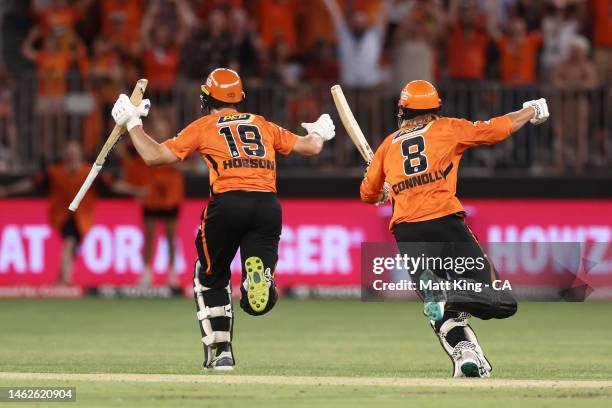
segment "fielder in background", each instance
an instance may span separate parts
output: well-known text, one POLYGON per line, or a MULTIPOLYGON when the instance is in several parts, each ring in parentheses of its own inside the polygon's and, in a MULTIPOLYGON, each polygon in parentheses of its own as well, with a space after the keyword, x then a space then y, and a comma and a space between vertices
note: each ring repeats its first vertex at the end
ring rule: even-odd
MULTIPOLYGON (((29 192, 39 188, 48 192, 48 206, 49 222, 61 236, 63 240, 61 262, 58 280, 59 284, 67 285, 71 284, 71 274, 74 258, 79 244, 93 224, 94 206, 97 196, 97 188, 90 189, 86 194, 76 212, 69 211, 68 206, 86 178, 91 168, 91 164, 84 161, 80 144, 74 140, 65 144, 61 161, 48 167, 43 171, 31 178, 18 181, 8 186, 0 186, 0 197, 29 192)), ((115 193, 133 195, 134 197, 139 192, 123 181, 114 181, 108 174, 104 174, 96 180, 96 187, 103 184, 115 193)))
MULTIPOLYGON (((389 200, 383 186, 385 182, 389 184, 393 213, 390 226, 401 253, 406 253, 406 248, 414 248, 414 243, 421 243, 426 256, 457 256, 456 248, 461 248, 461 254, 476 257, 486 256, 464 220, 464 209, 455 194, 459 162, 466 149, 485 144, 494 144, 507 138, 529 122, 538 125, 546 121, 549 115, 545 98, 523 103, 523 109, 485 121, 472 122, 462 119, 440 117, 441 101, 434 86, 426 81, 417 80, 407 84, 402 91, 399 101, 398 130, 387 137, 376 152, 361 184, 360 193, 363 202, 378 203, 389 200)), ((424 310, 441 344, 453 363, 453 377, 489 377, 492 368, 485 356, 468 321, 471 315, 483 319, 511 317, 516 311, 517 303, 509 291, 499 291, 486 288, 481 292, 467 291, 418 291, 425 304, 424 310)), ((461 278, 489 284, 498 277, 493 265, 488 263, 483 270, 459 275, 453 271, 424 269, 411 276, 416 282, 437 282, 461 278)))
MULTIPOLYGON (((167 277, 166 284, 171 287, 178 287, 179 283, 175 268, 176 250, 176 228, 181 203, 184 197, 184 177, 177 165, 148 167, 131 143, 122 145, 117 149, 121 156, 122 171, 125 182, 140 189, 143 219, 144 239, 143 255, 144 267, 140 281, 141 286, 147 287, 153 284, 155 227, 158 223, 163 226, 167 252, 167 277)), ((160 115, 152 119, 152 130, 157 137, 169 134, 170 130, 169 122, 160 115)))
POLYGON ((194 270, 194 288, 198 319, 204 346, 204 367, 223 370, 232 369, 235 363, 231 341, 233 320, 230 264, 240 247, 242 275, 240 307, 247 313, 256 316, 265 314, 273 308, 278 298, 274 280, 274 272, 278 257, 278 246, 282 225, 280 204, 276 196, 276 152, 286 155, 292 152, 308 156, 320 153, 324 143, 336 135, 330 116, 324 113, 316 122, 301 124, 309 133, 304 137, 300 137, 255 114, 239 112, 238 108, 245 96, 239 75, 230 69, 220 68, 211 72, 201 90, 201 105, 204 116, 191 123, 175 137, 160 144, 144 132, 140 117, 148 114, 149 100, 137 107, 133 106, 126 95, 121 95, 115 104, 112 113, 116 123, 127 128, 137 151, 148 165, 174 164, 198 150, 208 166, 211 200, 202 214, 201 225, 195 241, 198 255, 194 270))

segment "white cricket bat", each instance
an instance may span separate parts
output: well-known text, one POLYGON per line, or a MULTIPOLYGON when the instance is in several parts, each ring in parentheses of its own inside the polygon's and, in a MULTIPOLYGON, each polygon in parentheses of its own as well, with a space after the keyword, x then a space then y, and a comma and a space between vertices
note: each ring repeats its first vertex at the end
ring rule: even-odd
MULTIPOLYGON (((335 85, 331 87, 331 93, 341 120, 349 136, 365 161, 369 166, 374 155, 374 153, 366 139, 350 108, 340 85, 335 85)), ((382 200, 375 205, 382 205, 388 201, 389 190, 389 186, 386 181, 384 184, 384 194, 382 200)))
MULTIPOLYGON (((107 139, 96 159, 86 179, 80 188, 78 192, 69 206, 70 211, 76 211, 81 201, 91 186, 104 164, 109 153, 118 141, 126 129, 124 127, 116 125, 107 139)), ((136 106, 140 104, 142 100, 148 83, 148 79, 139 79, 130 97, 130 101, 136 106)))
POLYGON ((365 161, 369 164, 374 154, 352 112, 340 85, 335 85, 331 87, 331 93, 341 120, 349 136, 365 161))

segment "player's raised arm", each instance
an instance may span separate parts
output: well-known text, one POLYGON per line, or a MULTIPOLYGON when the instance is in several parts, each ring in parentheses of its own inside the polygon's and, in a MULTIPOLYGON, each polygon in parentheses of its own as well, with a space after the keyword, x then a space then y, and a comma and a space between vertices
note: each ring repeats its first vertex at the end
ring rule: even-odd
POLYGON ((331 140, 335 135, 335 127, 331 118, 328 114, 322 114, 318 120, 312 123, 303 123, 301 124, 309 133, 303 137, 299 137, 293 147, 292 151, 305 156, 309 156, 316 155, 320 153, 325 142, 331 140))
POLYGON ((150 107, 150 101, 147 99, 143 100, 140 105, 136 106, 132 105, 127 95, 121 94, 117 100, 112 110, 112 115, 117 125, 126 127, 134 145, 139 154, 148 166, 171 164, 180 160, 166 145, 157 142, 143 130, 141 117, 147 117, 150 107))
POLYGON ((458 144, 464 148, 467 148, 484 144, 494 144, 500 142, 508 137, 513 133, 521 129, 528 121, 535 125, 539 125, 543 123, 548 119, 549 115, 546 99, 542 98, 541 99, 528 101, 523 104, 523 109, 500 116, 484 121, 471 122, 463 119, 453 119, 458 139, 458 144))

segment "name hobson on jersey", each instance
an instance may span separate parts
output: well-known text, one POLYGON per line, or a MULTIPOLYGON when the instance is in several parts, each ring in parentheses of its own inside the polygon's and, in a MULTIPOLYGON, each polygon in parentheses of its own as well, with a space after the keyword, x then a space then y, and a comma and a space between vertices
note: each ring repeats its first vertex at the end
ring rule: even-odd
MULTIPOLYGON (((423 255, 416 257, 398 254, 394 257, 377 257, 372 260, 372 272, 376 275, 380 275, 386 271, 397 270, 406 270, 411 276, 420 270, 431 269, 453 270, 457 274, 461 275, 467 271, 485 269, 486 257, 427 257, 423 255)), ((491 287, 496 290, 512 289, 510 283, 506 280, 494 280, 491 284, 463 279, 458 279, 450 281, 444 280, 435 282, 430 280, 414 282, 410 280, 402 280, 395 282, 385 282, 380 279, 372 281, 372 288, 377 291, 432 290, 436 291, 465 290, 477 292, 481 292, 484 287, 491 287)))

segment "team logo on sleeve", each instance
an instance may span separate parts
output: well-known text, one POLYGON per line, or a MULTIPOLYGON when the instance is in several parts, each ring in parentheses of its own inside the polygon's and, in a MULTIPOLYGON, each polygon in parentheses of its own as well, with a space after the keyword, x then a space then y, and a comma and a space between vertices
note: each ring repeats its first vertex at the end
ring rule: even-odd
POLYGON ((241 113, 236 114, 224 115, 218 118, 217 125, 221 125, 229 123, 248 123, 252 122, 255 118, 255 114, 241 113))

